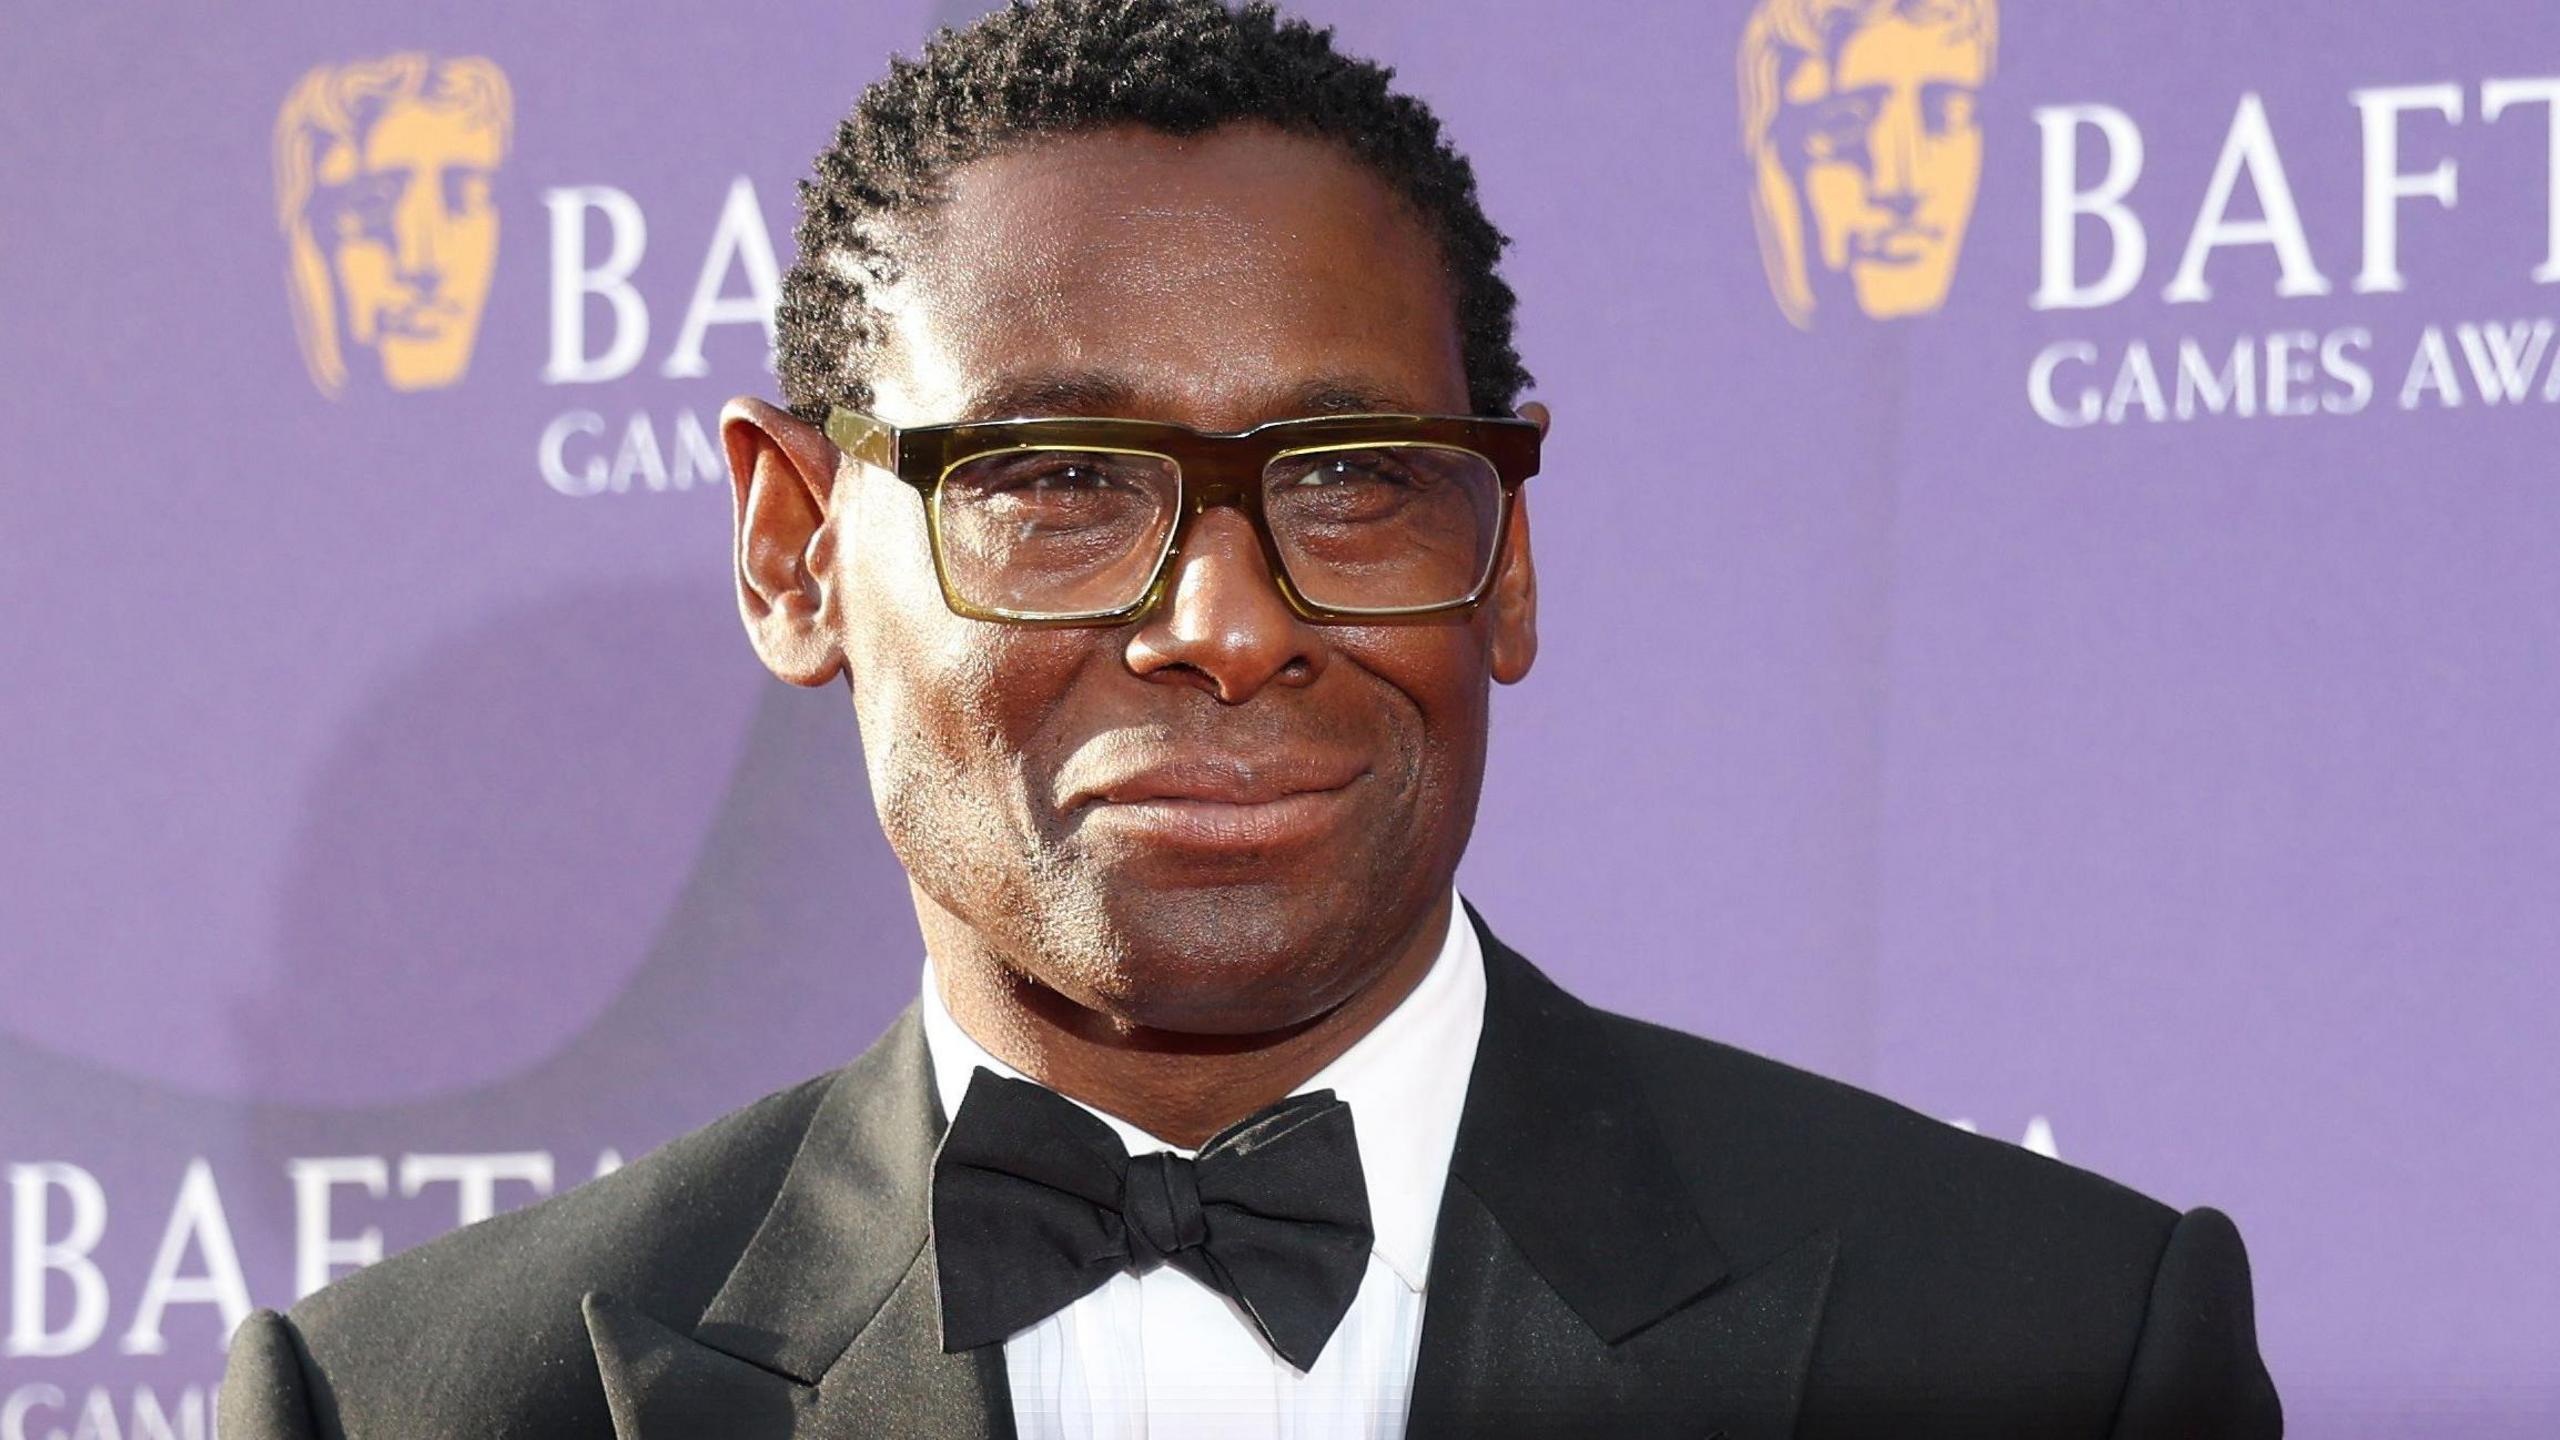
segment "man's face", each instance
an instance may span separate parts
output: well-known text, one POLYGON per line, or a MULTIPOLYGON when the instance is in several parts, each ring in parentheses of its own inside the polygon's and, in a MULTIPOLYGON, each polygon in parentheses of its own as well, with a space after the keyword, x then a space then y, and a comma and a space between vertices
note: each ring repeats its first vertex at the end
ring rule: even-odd
POLYGON ((491 177, 502 157, 495 130, 467 122, 456 112, 410 103, 391 106, 364 132, 360 146, 341 146, 324 158, 312 210, 312 233, 330 255, 350 342, 378 350, 386 383, 401 391, 450 384, 464 373, 494 270, 499 222, 490 195, 491 177))
POLYGON ((1983 155, 1974 106, 1985 77, 1983 47, 1943 22, 1914 22, 1890 11, 1853 31, 1830 59, 1808 58, 1785 82, 1783 132, 1798 138, 1803 198, 1812 218, 1821 268, 1850 277, 1861 310, 1877 319, 1925 313, 1944 303, 1975 198, 1983 155))
MULTIPOLYGON (((845 461, 829 508, 828 622, 850 672, 880 819, 918 891, 1041 984, 1118 1022, 1196 1034, 1268 1033, 1317 1017, 1376 978, 1443 897, 1472 823, 1484 759, 1489 680, 1525 674, 1530 646, 1525 524, 1507 555, 1510 589, 1480 612, 1418 626, 1316 626, 1287 609, 1242 515, 1222 506, 1197 517, 1164 602, 1137 621, 1112 628, 1035 629, 957 618, 938 591, 916 493, 887 474, 845 461)), ((895 328, 875 377, 876 411, 900 425, 1029 414, 1122 415, 1224 431, 1326 410, 1465 413, 1468 395, 1454 310, 1435 242, 1380 180, 1333 146, 1256 126, 1183 139, 1129 129, 1044 141, 958 170, 947 201, 903 247, 911 268, 885 299, 895 328)))

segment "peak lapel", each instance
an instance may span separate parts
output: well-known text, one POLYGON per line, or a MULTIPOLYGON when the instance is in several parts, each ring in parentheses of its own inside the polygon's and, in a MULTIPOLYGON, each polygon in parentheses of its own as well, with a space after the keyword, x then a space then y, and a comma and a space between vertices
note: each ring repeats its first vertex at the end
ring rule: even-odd
POLYGON ((943 1126, 916 1013, 912 1006, 869 1051, 838 1075, 814 1113, 774 1202, 717 1294, 688 1331, 604 1294, 587 1296, 587 1319, 620 1440, 683 1440, 711 1433, 742 1440, 847 1440, 862 1435, 1010 1437, 1011 1409, 1000 1346, 946 1355, 941 1348, 937 1280, 928 1238, 930 1163, 943 1126))
POLYGON ((618 1440, 673 1440, 677 1437, 721 1434, 740 1440, 783 1440, 801 1433, 816 1394, 811 1388, 705 1344, 659 1322, 611 1294, 591 1291, 583 1300, 583 1309, 618 1440))
POLYGON ((1726 1436, 1733 1440, 1789 1435, 1829 1281, 1836 1239, 1827 1229, 1798 1234, 1775 1246, 1759 1243, 1766 1227, 1734 1226, 1754 1247, 1729 1253, 1709 1231, 1708 1216, 1668 1156, 1635 1077, 1622 1068, 1602 1020, 1493 937, 1473 911, 1487 967, 1486 1017, 1435 1239, 1410 1426, 1413 1435, 1726 1436))

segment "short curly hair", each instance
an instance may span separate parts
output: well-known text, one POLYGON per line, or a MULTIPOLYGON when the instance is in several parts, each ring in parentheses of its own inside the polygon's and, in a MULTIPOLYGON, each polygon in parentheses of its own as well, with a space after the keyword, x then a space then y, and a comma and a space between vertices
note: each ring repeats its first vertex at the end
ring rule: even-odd
POLYGON ((1397 190, 1436 236, 1452 286, 1471 406, 1480 414, 1509 416, 1530 379, 1514 346, 1515 295, 1496 270, 1506 239, 1481 211, 1473 170, 1424 103, 1391 89, 1392 69, 1336 51, 1331 30, 1279 15, 1268 2, 1233 8, 1219 0, 1015 0, 965 29, 938 31, 917 60, 894 58, 888 74, 865 90, 799 189, 798 257, 784 278, 777 313, 776 367, 787 406, 804 421, 821 424, 830 405, 873 403, 866 371, 887 331, 874 295, 899 275, 897 220, 938 204, 950 170, 1033 139, 1126 124, 1182 136, 1248 120, 1339 144, 1397 190))

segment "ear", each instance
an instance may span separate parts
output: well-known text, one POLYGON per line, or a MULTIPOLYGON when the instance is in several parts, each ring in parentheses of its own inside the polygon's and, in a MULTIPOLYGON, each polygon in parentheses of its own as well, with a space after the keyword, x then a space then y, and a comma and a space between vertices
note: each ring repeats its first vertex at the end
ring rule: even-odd
POLYGON ((738 397, 723 407, 722 435, 733 486, 735 534, 734 555, 741 616, 758 656, 777 677, 802 686, 822 685, 840 673, 844 661, 836 637, 832 575, 835 529, 831 519, 839 452, 820 430, 762 399, 738 397))
MULTIPOLYGON (((1494 586, 1487 600, 1491 619, 1491 673, 1498 682, 1511 685, 1527 677, 1537 652, 1536 621, 1537 593, 1525 486, 1511 497, 1511 511, 1494 586)), ((1520 416, 1537 422, 1543 440, 1552 420, 1546 406, 1531 401, 1520 408, 1520 416)))

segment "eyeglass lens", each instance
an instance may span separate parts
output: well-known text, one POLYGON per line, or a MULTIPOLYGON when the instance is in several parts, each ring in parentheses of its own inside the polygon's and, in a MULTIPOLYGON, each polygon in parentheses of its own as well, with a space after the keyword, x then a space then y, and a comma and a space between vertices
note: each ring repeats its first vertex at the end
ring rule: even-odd
MULTIPOLYGON (((975 457, 951 469, 934 492, 935 522, 946 580, 958 598, 976 609, 1023 618, 1065 618, 1114 612, 1136 602, 1152 584, 1183 504, 1178 466, 1166 456, 1129 452, 1027 447, 975 457)), ((1262 477, 1263 513, 1291 584, 1311 605, 1349 611, 1392 612, 1440 607, 1472 597, 1490 570, 1503 495, 1493 465, 1474 453, 1444 446, 1381 444, 1286 453, 1269 462, 1262 477)))

